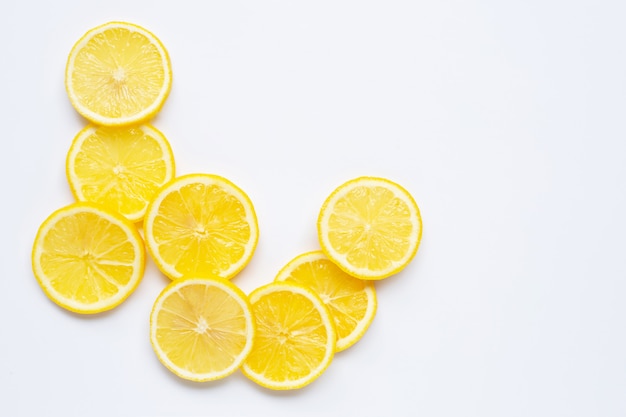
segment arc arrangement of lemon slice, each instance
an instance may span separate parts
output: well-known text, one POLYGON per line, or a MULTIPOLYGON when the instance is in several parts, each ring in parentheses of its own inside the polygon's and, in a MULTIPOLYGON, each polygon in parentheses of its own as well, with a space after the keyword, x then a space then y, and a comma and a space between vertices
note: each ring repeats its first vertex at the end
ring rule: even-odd
POLYGON ((145 256, 143 242, 133 224, 120 215, 107 212, 96 206, 86 203, 74 203, 52 213, 41 225, 34 241, 32 253, 32 265, 35 276, 47 296, 63 308, 79 313, 90 314, 97 313, 114 308, 127 298, 135 290, 143 275, 145 264, 145 256))
POLYGON ((94 124, 83 129, 74 139, 66 159, 66 174, 72 192, 78 201, 52 213, 39 227, 31 253, 33 273, 47 296, 62 307, 75 312, 89 314, 112 309, 126 299, 136 288, 143 275, 145 264, 145 251, 143 241, 133 222, 141 219, 156 190, 174 176, 174 161, 169 144, 161 132, 147 124, 139 125, 158 113, 169 93, 171 85, 171 67, 167 51, 154 35, 142 27, 127 22, 109 22, 88 31, 72 48, 66 65, 65 84, 70 101, 77 111, 94 124))
POLYGON ((259 228, 254 207, 248 195, 230 180, 215 174, 190 174, 175 178, 175 165, 171 147, 163 134, 147 122, 160 111, 171 89, 172 75, 169 55, 160 40, 147 29, 127 22, 109 22, 87 31, 72 48, 66 65, 65 86, 70 101, 76 111, 92 123, 76 134, 66 157, 66 175, 76 202, 53 212, 40 226, 32 247, 32 271, 45 294, 58 305, 73 312, 91 314, 109 310, 119 305, 134 291, 143 276, 146 260, 144 242, 133 222, 143 221, 145 246, 158 268, 172 280, 156 298, 150 316, 150 342, 159 361, 174 374, 191 381, 209 381, 224 378, 239 369, 251 380, 264 387, 276 390, 300 389, 320 377, 333 360, 335 352, 345 350, 362 338, 376 315, 377 301, 373 280, 381 280, 402 271, 416 255, 422 236, 422 221, 419 208, 410 193, 400 185, 381 177, 358 177, 338 186, 324 201, 317 220, 317 233, 321 249, 301 254, 286 264, 272 282, 255 289, 248 297, 230 280, 250 262, 259 240, 259 228))
POLYGON ((172 82, 172 74, 170 60, 167 51, 159 39, 147 29, 131 23, 123 22, 109 22, 87 31, 71 49, 66 66, 65 79, 66 90, 72 105, 80 114, 95 124, 108 126, 136 124, 149 120, 160 110, 170 91, 172 82))
POLYGON ((251 307, 245 294, 231 282, 216 277, 214 278, 184 278, 171 282, 160 294, 155 301, 150 318, 150 337, 153 348, 159 360, 172 372, 184 379, 201 382, 224 378, 237 370, 252 348, 255 323, 251 313, 251 307))

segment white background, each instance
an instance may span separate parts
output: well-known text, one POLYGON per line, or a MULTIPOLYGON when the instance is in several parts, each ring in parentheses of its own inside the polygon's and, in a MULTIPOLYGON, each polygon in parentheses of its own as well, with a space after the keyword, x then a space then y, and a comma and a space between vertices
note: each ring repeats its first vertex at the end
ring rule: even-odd
POLYGON ((626 416, 626 166, 626 3, 620 0, 258 1, 121 1, 94 2, 61 0, 52 2, 4 2, 0 8, 0 76, 2 231, 0 310, 0 416, 265 416, 626 416), (196 384, 177 379, 158 362, 149 344, 148 319, 153 300, 168 281, 150 263, 139 289, 119 308, 96 317, 81 317, 62 310, 44 296, 31 272, 30 253, 37 227, 52 211, 73 201, 64 174, 65 157, 73 136, 86 124, 71 107, 64 90, 64 63, 73 44, 89 28, 111 20, 128 20, 154 31, 170 52, 175 77, 171 95, 153 124, 166 134, 175 153, 178 174, 197 172, 217 173, 231 179, 250 195, 258 214, 261 236, 253 261, 233 281, 247 292, 272 280, 276 271, 295 255, 318 247, 314 222, 324 198, 339 184, 358 175, 379 175, 398 181, 416 197, 424 219, 423 242, 415 259, 403 272, 378 284, 379 311, 371 327, 359 344, 337 355, 326 373, 305 389, 280 394, 257 386, 239 372, 217 383, 196 384))

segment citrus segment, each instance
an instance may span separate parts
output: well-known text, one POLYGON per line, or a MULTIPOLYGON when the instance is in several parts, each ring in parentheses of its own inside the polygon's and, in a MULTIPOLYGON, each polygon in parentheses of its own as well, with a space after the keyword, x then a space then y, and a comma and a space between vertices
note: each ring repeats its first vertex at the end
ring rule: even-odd
POLYGON ((320 376, 329 365, 334 355, 336 344, 336 334, 330 314, 320 298, 313 292, 302 285, 288 282, 275 282, 253 290, 249 297, 256 323, 256 331, 253 348, 242 366, 242 372, 249 378, 261 386, 277 390, 297 389, 307 385, 320 376))
POLYGON ((109 22, 90 30, 79 39, 70 52, 66 66, 65 83, 70 102, 80 114, 94 123, 102 125, 124 125, 142 122, 154 116, 161 108, 170 91, 172 79, 171 67, 167 51, 159 39, 149 31, 137 25, 124 22, 109 22))
POLYGON ((374 177, 359 177, 343 184, 333 191, 323 204, 318 219, 318 234, 322 250, 332 261, 349 274, 362 279, 376 280, 385 278, 402 270, 414 258, 420 242, 422 230, 422 223, 419 208, 410 193, 399 185, 387 179, 374 177))
POLYGON ((119 127, 87 126, 76 135, 68 153, 66 161, 66 173, 71 190, 77 200, 97 203, 112 211, 116 211, 132 221, 138 221, 143 218, 148 204, 161 186, 173 179, 175 169, 174 158, 168 141, 162 133, 150 125, 143 125, 134 127, 119 127))
POLYGON ((32 255, 32 265, 34 274, 43 290, 50 299, 62 307, 74 312, 88 314, 108 310, 118 305, 132 293, 142 278, 145 264, 145 256, 143 243, 134 225, 120 215, 107 212, 98 207, 85 203, 75 203, 53 212, 41 225, 34 241, 32 255))
POLYGON ((348 275, 327 258, 322 251, 314 251, 299 255, 282 268, 274 280, 294 282, 304 285, 318 294, 328 308, 330 313, 333 318, 337 334, 336 351, 343 351, 354 344, 362 337, 373 320, 376 312, 377 302, 375 290, 373 282, 365 281, 348 275))
POLYGON ((150 319, 150 335, 153 348, 159 360, 171 371, 182 378, 194 381, 208 381, 222 378, 234 372, 248 355, 252 346, 255 325, 246 295, 231 282, 218 278, 184 278, 172 282, 163 290, 154 303, 150 319))
POLYGON ((209 174, 189 174, 175 179, 161 189, 149 206, 144 221, 144 233, 148 249, 161 271, 173 280, 185 275, 202 276, 209 276, 213 275, 228 279, 232 277, 248 264, 254 252, 258 239, 258 227, 256 215, 251 201, 241 189, 225 178, 209 174))

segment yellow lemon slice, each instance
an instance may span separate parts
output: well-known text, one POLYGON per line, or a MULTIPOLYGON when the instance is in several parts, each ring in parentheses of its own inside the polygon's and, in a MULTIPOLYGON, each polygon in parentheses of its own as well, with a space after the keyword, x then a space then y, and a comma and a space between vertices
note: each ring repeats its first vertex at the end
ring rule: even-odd
POLYGON ((94 123, 102 125, 122 125, 138 123, 152 118, 161 108, 170 91, 172 80, 171 66, 167 51, 159 39, 149 31, 137 25, 124 22, 109 22, 90 30, 79 39, 70 52, 66 66, 65 83, 70 102, 81 115, 94 123))
POLYGON ((34 241, 32 253, 32 265, 34 274, 43 290, 50 299, 62 307, 74 312, 88 314, 100 312, 114 308, 127 298, 135 289, 143 276, 145 261, 143 242, 134 225, 117 213, 110 213, 88 203, 75 203, 53 212, 41 225, 34 241))
POLYGON ((148 204, 160 188, 174 177, 175 168, 174 159, 169 143, 162 133, 150 125, 144 125, 133 127, 119 127, 87 126, 76 135, 68 153, 66 161, 66 173, 71 190, 77 200, 98 203, 108 210, 117 212, 134 222, 142 219, 148 204))
POLYGON ((362 279, 376 280, 385 278, 399 272, 414 258, 420 242, 422 231, 422 221, 418 206, 409 192, 399 185, 387 179, 374 177, 359 177, 343 184, 333 191, 323 204, 319 214, 317 226, 319 239, 322 249, 327 256, 342 269, 349 274, 362 279))
POLYGON ((184 278, 172 282, 162 291, 155 301, 150 318, 150 337, 153 348, 161 363, 175 374, 184 379, 201 382, 224 378, 237 370, 252 348, 255 323, 247 297, 240 289, 230 282, 219 278, 184 278))
POLYGON ((321 375, 331 362, 334 355, 336 344, 336 333, 331 316, 321 299, 313 292, 302 285, 288 282, 275 282, 253 290, 249 297, 256 323, 256 332, 252 350, 242 365, 242 372, 253 381, 262 386, 276 390, 297 389, 309 384, 321 375))
POLYGON ((373 320, 376 312, 377 302, 375 290, 373 282, 355 278, 347 274, 327 258, 322 251, 314 251, 299 255, 282 268, 274 280, 301 283, 320 296, 333 318, 337 334, 336 351, 343 351, 358 341, 364 334, 373 320))
POLYGON ((173 280, 185 276, 216 276, 227 279, 231 278, 248 264, 257 245, 259 232, 256 215, 252 203, 247 195, 238 187, 230 181, 220 176, 209 174, 191 174, 176 178, 161 189, 148 207, 144 220, 144 232, 147 248, 161 271, 173 280))

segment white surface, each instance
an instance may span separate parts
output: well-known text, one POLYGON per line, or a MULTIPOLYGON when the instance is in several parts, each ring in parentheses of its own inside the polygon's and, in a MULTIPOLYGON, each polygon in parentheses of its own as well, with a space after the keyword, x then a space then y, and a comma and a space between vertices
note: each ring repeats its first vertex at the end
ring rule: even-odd
POLYGON ((2 268, 0 362, 0 415, 181 416, 403 415, 418 416, 626 416, 626 216, 626 124, 626 55, 624 51, 626 4, 620 0, 314 1, 232 1, 228 2, 110 1, 103 3, 62 0, 51 2, 12 2, 2 5, 0 111, 2 118, 2 268), (87 29, 110 20, 128 20, 144 26, 161 38, 171 54, 175 81, 169 99, 154 124, 170 138, 180 173, 209 172, 226 176, 250 194, 258 213, 262 235, 253 261, 234 281, 247 292, 269 281, 283 264, 301 252, 317 248, 315 220, 324 197, 341 182, 359 175, 381 175, 398 181, 414 195, 424 215, 424 236, 417 257, 403 273, 378 284, 379 310, 372 327, 358 344, 336 356, 328 371, 305 390, 278 394, 256 386, 238 373, 218 383, 194 384, 177 379, 158 362, 149 345, 148 317, 152 302, 167 281, 150 263, 140 288, 118 309, 98 317, 79 317, 64 311, 46 299, 30 270, 30 250, 38 225, 55 209, 72 201, 64 174, 64 158, 72 139, 85 123, 72 109, 63 88, 64 65, 71 46, 87 29))

